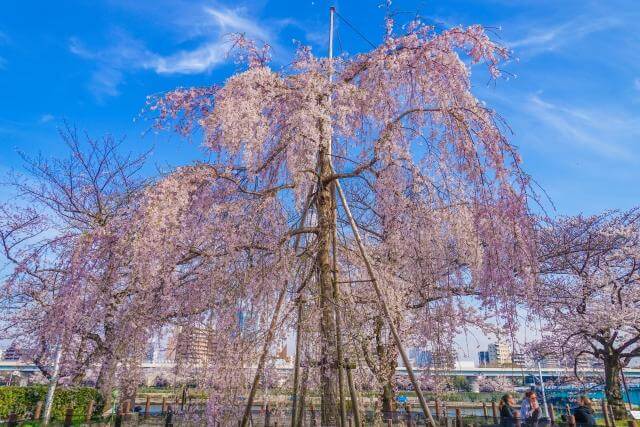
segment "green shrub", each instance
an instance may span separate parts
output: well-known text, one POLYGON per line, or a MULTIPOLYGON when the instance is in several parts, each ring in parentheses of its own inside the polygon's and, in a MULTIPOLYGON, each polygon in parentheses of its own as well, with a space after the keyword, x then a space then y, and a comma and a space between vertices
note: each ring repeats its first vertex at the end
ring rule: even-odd
MULTIPOLYGON (((38 401, 44 401, 46 397, 47 387, 40 385, 23 387, 13 386, 0 386, 0 418, 6 419, 11 412, 15 412, 21 419, 25 415, 34 411, 38 401)), ((55 392, 52 410, 52 418, 64 419, 67 408, 72 407, 75 415, 84 414, 91 400, 95 401, 94 413, 96 413, 102 408, 102 401, 98 390, 87 387, 58 387, 55 392)))

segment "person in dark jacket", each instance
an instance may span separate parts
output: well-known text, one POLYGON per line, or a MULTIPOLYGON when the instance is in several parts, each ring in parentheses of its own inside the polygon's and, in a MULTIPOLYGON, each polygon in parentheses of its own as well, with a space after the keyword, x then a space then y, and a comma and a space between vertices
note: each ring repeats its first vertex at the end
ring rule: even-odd
POLYGON ((578 406, 573 409, 573 413, 577 427, 578 426, 592 427, 596 425, 592 403, 590 399, 586 396, 581 396, 578 400, 578 406))
POLYGON ((508 394, 503 395, 499 403, 500 419, 500 427, 511 427, 515 426, 516 415, 516 411, 514 407, 516 403, 515 400, 511 394, 507 393, 508 394))

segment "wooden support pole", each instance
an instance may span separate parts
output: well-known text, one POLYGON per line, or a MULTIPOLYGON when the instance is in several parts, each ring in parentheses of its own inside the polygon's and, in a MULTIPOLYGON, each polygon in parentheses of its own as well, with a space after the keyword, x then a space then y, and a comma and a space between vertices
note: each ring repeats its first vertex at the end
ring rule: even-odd
POLYGON ((85 413, 85 422, 89 422, 93 416, 94 409, 95 405, 95 401, 94 400, 90 400, 85 413))
POLYGON ((413 423, 411 408, 411 405, 408 403, 405 404, 406 418, 406 423, 407 427, 412 427, 413 423))
POLYGON ((493 401, 491 403, 492 409, 492 413, 494 424, 498 424, 499 420, 498 417, 498 413, 496 403, 497 402, 493 401))
POLYGON ((165 421, 165 427, 173 427, 173 408, 170 406, 169 406, 166 414, 165 421))
POLYGON ((260 379, 272 341, 274 336, 278 318, 287 292, 288 283, 285 283, 279 294, 265 339, 259 361, 245 408, 242 420, 241 427, 247 427, 250 419, 251 410, 260 379))
POLYGON ((485 419, 488 418, 488 411, 487 407, 486 402, 483 401, 482 403, 483 411, 483 416, 485 419))
POLYGON ((348 358, 345 358, 345 368, 347 373, 347 377, 349 389, 351 397, 351 404, 352 408, 353 416, 355 420, 356 426, 361 426, 360 417, 360 411, 359 409, 357 392, 354 385, 351 371, 356 368, 356 365, 350 362, 348 358))
POLYGON ((302 381, 300 387, 300 395, 298 409, 298 413, 296 421, 296 427, 302 427, 305 419, 305 408, 306 392, 309 370, 306 366, 302 374, 302 381))
POLYGON ((316 426, 317 424, 316 415, 316 411, 312 401, 310 406, 311 418, 311 426, 316 426))
POLYGON ((611 425, 614 426, 616 425, 616 419, 615 414, 612 407, 607 403, 606 407, 607 405, 609 416, 611 421, 611 425))
MULTIPOLYGON (((334 220, 333 228, 332 245, 332 268, 333 272, 332 277, 333 304, 336 326, 336 351, 338 376, 339 404, 341 426, 345 427, 346 421, 346 400, 344 394, 344 369, 343 364, 344 362, 342 336, 342 328, 340 308, 340 286, 338 282, 337 247, 337 228, 334 220)), ((335 191, 333 191, 333 198, 335 201, 335 191)))
POLYGON ((400 354, 406 370, 419 400, 423 412, 428 419, 431 426, 436 427, 436 425, 429 408, 425 400, 419 384, 414 374, 411 363, 407 355, 385 299, 380 287, 372 264, 360 235, 359 229, 349 207, 346 197, 338 179, 335 179, 335 185, 345 212, 348 216, 350 225, 373 287, 380 304, 396 345, 400 354))
POLYGON ((463 423, 461 413, 461 409, 459 408, 455 408, 456 423, 456 427, 463 427, 463 423))
POLYGON ((520 413, 519 411, 515 411, 514 413, 515 423, 515 427, 521 427, 521 422, 520 413))
POLYGON ((35 408, 33 420, 39 420, 41 417, 42 410, 44 402, 42 401, 38 401, 35 408))
POLYGON ((442 413, 441 415, 440 404, 439 399, 438 401, 436 397, 435 404, 435 416, 437 420, 440 420, 442 413))
POLYGON ((603 399, 601 401, 601 409, 603 414, 603 418, 605 423, 605 427, 611 427, 611 425, 607 408, 606 401, 607 400, 603 399))
POLYGON ((293 389, 292 404, 291 427, 297 427, 299 391, 300 387, 299 382, 300 382, 299 378, 300 364, 302 348, 302 331, 303 311, 305 302, 301 294, 299 295, 296 302, 297 306, 296 338, 296 346, 294 362, 293 389))
POLYGON ((267 404, 265 410, 265 417, 264 426, 266 427, 270 427, 271 413, 271 409, 269 405, 270 404, 267 404))
POLYGON ((161 413, 164 415, 167 411, 167 401, 166 397, 163 397, 162 400, 161 413))
POLYGON ((150 395, 147 395, 145 404, 144 417, 147 418, 149 417, 150 413, 151 399, 150 395))
POLYGON ((72 407, 67 408, 65 415, 64 426, 65 427, 71 427, 73 423, 73 415, 74 411, 72 407))

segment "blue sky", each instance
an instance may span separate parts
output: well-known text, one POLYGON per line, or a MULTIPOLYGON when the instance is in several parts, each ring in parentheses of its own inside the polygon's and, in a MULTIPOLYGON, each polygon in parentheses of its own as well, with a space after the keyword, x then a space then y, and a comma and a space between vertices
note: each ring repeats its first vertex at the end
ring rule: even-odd
MULTIPOLYGON (((274 46, 276 63, 286 64, 293 54, 293 39, 312 45, 318 54, 326 51, 328 5, 332 4, 368 39, 375 43, 382 38, 384 9, 377 1, 314 0, 288 1, 140 0, 68 1, 60 2, 41 1, 1 2, 0 13, 0 173, 20 165, 16 149, 31 153, 57 154, 63 149, 55 130, 64 118, 95 135, 106 133, 125 135, 131 150, 144 150, 154 145, 153 167, 180 164, 200 156, 195 144, 180 143, 175 135, 146 133, 150 123, 137 119, 148 95, 183 86, 220 82, 237 68, 226 56, 226 34, 244 31, 248 36, 268 41, 274 46)), ((417 14, 441 27, 479 23, 495 29, 495 37, 514 50, 514 59, 504 66, 514 77, 488 85, 484 73, 475 80, 476 93, 506 119, 515 133, 510 139, 522 150, 525 168, 550 195, 559 213, 593 212, 610 208, 628 208, 639 203, 640 154, 636 148, 640 132, 640 6, 636 1, 454 0, 415 1, 396 0, 392 7, 408 17, 417 14)), ((338 22, 339 50, 353 53, 366 49, 368 44, 345 24, 338 22)))
MULTIPOLYGON (((145 132, 151 124, 138 118, 147 96, 180 87, 221 82, 237 68, 226 56, 226 34, 243 31, 250 37, 268 41, 274 48, 276 63, 287 64, 293 52, 293 39, 312 45, 316 53, 327 52, 328 7, 332 4, 372 43, 382 39, 384 8, 377 6, 383 1, 305 0, 295 2, 181 0, 27 1, 0 2, 0 174, 21 165, 16 149, 31 154, 59 155, 64 149, 55 129, 66 119, 95 136, 106 133, 127 137, 127 147, 138 152, 155 146, 149 171, 192 161, 200 156, 197 145, 183 142, 174 135, 145 132)), ((612 208, 624 209, 640 204, 640 154, 637 148, 640 128, 640 3, 632 0, 571 1, 567 0, 440 0, 426 1, 396 0, 392 6, 406 17, 419 13, 425 21, 443 27, 479 23, 494 29, 495 37, 514 50, 514 58, 503 67, 514 77, 488 85, 485 73, 476 73, 475 92, 506 119, 513 131, 511 140, 521 148, 525 168, 548 193, 560 214, 589 213, 612 208)), ((353 53, 367 49, 368 43, 339 21, 337 50, 353 53)), ((472 356, 487 340, 479 335, 478 341, 459 339, 463 359, 472 356)), ((7 198, 7 190, 0 187, 0 199, 7 198)))

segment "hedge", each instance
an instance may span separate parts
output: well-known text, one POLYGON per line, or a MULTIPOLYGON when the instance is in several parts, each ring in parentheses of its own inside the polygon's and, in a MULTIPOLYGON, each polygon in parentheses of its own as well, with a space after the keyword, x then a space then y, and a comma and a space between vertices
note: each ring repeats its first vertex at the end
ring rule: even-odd
MULTIPOLYGON (((37 385, 28 387, 10 386, 0 386, 0 419, 7 419, 10 413, 15 412, 19 418, 23 418, 27 414, 33 413, 38 401, 44 401, 46 397, 47 387, 42 385, 37 385)), ((97 389, 86 387, 58 387, 55 392, 52 410, 52 418, 63 419, 67 408, 73 407, 75 414, 84 414, 91 400, 95 401, 94 413, 98 413, 102 406, 102 399, 97 389)))

